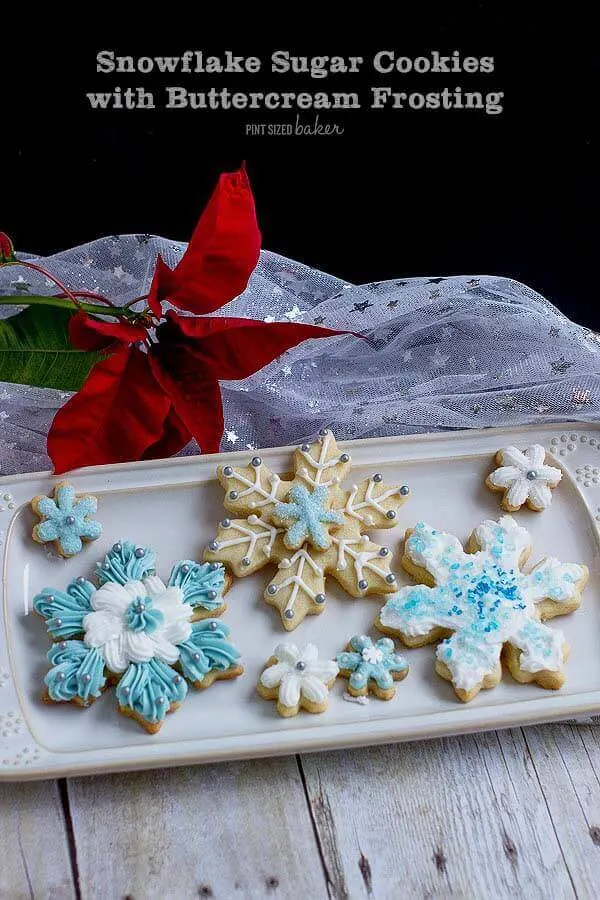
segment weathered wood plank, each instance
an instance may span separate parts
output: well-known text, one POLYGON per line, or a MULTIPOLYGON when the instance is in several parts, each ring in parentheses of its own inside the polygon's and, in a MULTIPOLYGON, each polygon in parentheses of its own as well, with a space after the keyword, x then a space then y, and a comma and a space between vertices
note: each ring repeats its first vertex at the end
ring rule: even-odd
POLYGON ((42 898, 46 900, 68 900, 75 897, 66 825, 64 820, 58 786, 56 782, 0 784, 0 897, 15 900, 22 898, 42 898))
POLYGON ((600 751, 598 726, 583 726, 564 724, 525 730, 525 737, 532 761, 538 773, 542 790, 577 894, 582 897, 597 896, 600 880, 600 751))
POLYGON ((316 900, 327 897, 323 870, 296 758, 182 768, 144 773, 70 780, 68 785, 82 900, 131 897, 135 900, 204 897, 227 900, 234 898, 276 898, 304 897, 316 900))
POLYGON ((363 898, 383 900, 405 896, 515 897, 566 898, 576 895, 536 772, 527 754, 522 731, 507 732, 302 757, 303 768, 333 898, 363 898))

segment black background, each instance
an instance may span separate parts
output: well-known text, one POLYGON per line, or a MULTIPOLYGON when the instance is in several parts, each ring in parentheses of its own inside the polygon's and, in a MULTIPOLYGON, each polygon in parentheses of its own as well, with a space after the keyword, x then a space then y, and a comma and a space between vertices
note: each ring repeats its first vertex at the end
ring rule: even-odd
POLYGON ((46 254, 111 233, 148 232, 186 240, 219 173, 246 160, 255 193, 265 247, 356 282, 425 274, 506 274, 533 286, 577 321, 600 328, 595 282, 600 184, 596 132, 600 56, 595 50, 591 20, 584 21, 575 3, 555 14, 555 4, 531 2, 514 11, 507 3, 480 3, 421 8, 419 21, 401 11, 387 22, 381 9, 373 10, 366 24, 347 6, 343 16, 353 36, 324 36, 317 13, 289 8, 290 22, 302 17, 309 26, 306 38, 288 24, 269 40, 254 38, 266 13, 250 28, 236 19, 224 25, 163 27, 164 9, 149 33, 125 38, 82 23, 76 36, 55 38, 33 22, 26 43, 7 42, 2 64, 0 228, 12 234, 19 249, 46 254), (161 84, 180 84, 193 91, 225 86, 233 90, 360 91, 363 109, 320 114, 345 126, 343 137, 245 137, 244 124, 249 121, 293 121, 295 113, 168 111, 91 111, 85 91, 109 90, 119 83, 123 88, 141 85, 161 95, 161 84), (267 74, 258 76, 111 76, 96 74, 96 52, 102 48, 136 56, 179 54, 188 49, 262 56, 267 74), (422 91, 455 88, 504 91, 504 114, 458 111, 414 112, 368 110, 369 86, 388 83, 394 90, 422 91), (380 48, 411 57, 435 50, 496 58, 493 75, 377 76, 367 61, 380 48), (362 74, 315 80, 303 76, 289 80, 268 74, 270 53, 277 48, 301 55, 362 55, 362 74))

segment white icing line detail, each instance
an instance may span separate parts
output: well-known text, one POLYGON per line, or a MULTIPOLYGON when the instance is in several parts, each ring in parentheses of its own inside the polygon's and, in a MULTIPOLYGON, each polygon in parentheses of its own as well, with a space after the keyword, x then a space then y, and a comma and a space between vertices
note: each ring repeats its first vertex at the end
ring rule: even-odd
POLYGON ((379 497, 375 498, 371 495, 376 482, 370 477, 364 500, 354 505, 354 500, 358 491, 358 485, 353 484, 344 510, 347 515, 367 524, 373 524, 373 518, 358 514, 358 510, 369 508, 374 509, 380 513, 385 515, 386 511, 380 502, 398 493, 398 488, 393 488, 383 492, 379 497))

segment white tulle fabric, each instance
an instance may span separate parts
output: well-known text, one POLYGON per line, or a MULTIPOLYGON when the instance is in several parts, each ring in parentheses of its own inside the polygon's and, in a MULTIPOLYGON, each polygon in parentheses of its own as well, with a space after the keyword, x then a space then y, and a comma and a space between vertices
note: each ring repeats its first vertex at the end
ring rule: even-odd
MULTIPOLYGON (((222 382, 226 430, 221 449, 250 449, 310 440, 321 426, 332 426, 340 439, 551 421, 597 420, 600 409, 600 344, 596 335, 572 323, 535 291, 510 279, 497 276, 461 276, 398 279, 358 286, 265 250, 245 292, 216 314, 321 324, 362 333, 367 340, 352 335, 303 343, 244 382, 222 382)), ((158 251, 173 268, 186 245, 148 235, 111 236, 37 261, 71 287, 102 292, 121 304, 147 292, 158 251)), ((3 474, 49 467, 44 440, 53 416, 69 394, 0 383, 0 464, 3 474)), ((41 275, 11 267, 0 272, 0 293, 47 294, 55 292, 41 275)), ((15 307, 0 307, 0 316, 14 315, 15 307)), ((198 452, 192 444, 184 452, 198 452)))
POLYGON ((188 639, 191 632, 190 616, 191 612, 189 605, 184 603, 181 590, 177 587, 167 587, 156 575, 142 581, 131 581, 122 585, 111 582, 106 583, 93 594, 90 602, 94 610, 83 619, 85 643, 100 650, 111 672, 124 672, 130 663, 141 663, 156 658, 168 664, 173 663, 179 658, 179 651, 176 645, 188 639), (134 600, 150 598, 153 609, 162 612, 163 621, 153 632, 132 631, 127 625, 127 611, 134 600))

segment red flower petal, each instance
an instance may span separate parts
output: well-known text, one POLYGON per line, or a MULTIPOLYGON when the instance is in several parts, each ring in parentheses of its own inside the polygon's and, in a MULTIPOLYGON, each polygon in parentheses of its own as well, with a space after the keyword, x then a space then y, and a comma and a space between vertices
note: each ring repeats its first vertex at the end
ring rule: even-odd
POLYGON ((163 426, 163 435, 156 443, 152 445, 142 454, 141 459, 159 459, 169 457, 174 455, 186 446, 192 438, 191 434, 175 411, 175 408, 171 405, 163 426))
POLYGON ((245 378, 262 368, 287 350, 308 339, 330 337, 349 333, 301 323, 267 323, 258 320, 228 317, 195 318, 179 316, 170 310, 167 321, 157 329, 159 343, 185 346, 198 362, 210 372, 214 378, 221 380, 236 380, 245 378))
POLYGON ((115 343, 127 344, 145 340, 147 335, 146 330, 143 326, 122 321, 114 322, 109 322, 97 319, 79 310, 71 318, 69 322, 69 338, 72 345, 77 349, 89 351, 99 351, 107 348, 115 343))
POLYGON ((166 299, 179 308, 196 313, 212 312, 242 293, 259 258, 261 237, 257 222, 253 196, 246 172, 244 166, 237 172, 223 174, 195 229, 187 249, 178 265, 172 270, 158 257, 149 297, 149 304, 155 316, 161 317, 161 301, 166 299))
POLYGON ((222 402, 218 382, 200 366, 192 354, 182 348, 154 345, 149 358, 153 374, 163 389, 170 395, 174 410, 185 426, 196 440, 202 453, 213 453, 218 452, 224 428, 222 402))
POLYGON ((132 346, 119 350, 94 366, 81 389, 57 412, 49 432, 47 445, 56 475, 80 466, 137 460, 161 438, 171 404, 170 400, 152 375, 147 355, 132 346))
POLYGON ((16 260, 14 249, 11 239, 4 232, 0 232, 0 263, 12 262, 16 260))

